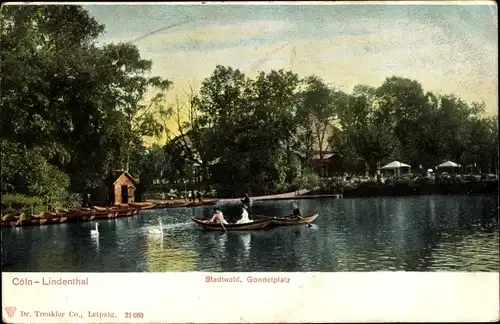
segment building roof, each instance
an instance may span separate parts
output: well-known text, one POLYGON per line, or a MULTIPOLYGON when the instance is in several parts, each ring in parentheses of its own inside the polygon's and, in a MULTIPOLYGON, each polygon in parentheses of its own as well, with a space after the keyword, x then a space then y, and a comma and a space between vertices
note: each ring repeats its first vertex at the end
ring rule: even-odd
MULTIPOLYGON (((324 153, 323 156, 323 160, 327 160, 335 156, 335 154, 333 153, 324 153)), ((320 160, 320 154, 314 154, 311 159, 314 160, 320 160)))
POLYGON ((131 176, 127 171, 123 170, 112 170, 109 174, 106 180, 106 183, 109 185, 114 185, 119 178, 123 175, 130 179, 131 182, 135 184, 139 183, 139 180, 131 176))

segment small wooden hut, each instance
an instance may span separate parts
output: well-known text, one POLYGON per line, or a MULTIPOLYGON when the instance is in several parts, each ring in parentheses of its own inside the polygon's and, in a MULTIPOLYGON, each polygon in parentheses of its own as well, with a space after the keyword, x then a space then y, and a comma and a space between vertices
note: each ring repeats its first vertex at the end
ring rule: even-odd
POLYGON ((127 171, 121 170, 115 170, 111 171, 106 181, 108 189, 108 203, 112 205, 126 204, 134 202, 135 186, 138 182, 138 180, 131 176, 127 171))

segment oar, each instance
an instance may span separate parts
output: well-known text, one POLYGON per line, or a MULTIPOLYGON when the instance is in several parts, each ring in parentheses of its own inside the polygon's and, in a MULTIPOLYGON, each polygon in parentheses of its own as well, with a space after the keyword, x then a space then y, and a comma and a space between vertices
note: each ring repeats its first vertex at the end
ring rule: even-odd
POLYGON ((312 225, 304 220, 305 219, 298 215, 294 215, 296 216, 302 220, 305 224, 307 224, 308 227, 312 227, 312 225))
POLYGON ((227 231, 223 223, 221 221, 220 225, 221 224, 225 232, 227 233, 227 231))

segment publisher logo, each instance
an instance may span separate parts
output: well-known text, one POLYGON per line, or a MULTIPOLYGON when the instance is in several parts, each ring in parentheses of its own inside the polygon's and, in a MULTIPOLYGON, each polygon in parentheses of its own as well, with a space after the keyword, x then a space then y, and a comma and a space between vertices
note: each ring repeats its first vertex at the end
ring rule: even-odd
POLYGON ((15 315, 17 308, 15 307, 5 307, 5 311, 6 311, 9 317, 10 318, 11 318, 15 315))

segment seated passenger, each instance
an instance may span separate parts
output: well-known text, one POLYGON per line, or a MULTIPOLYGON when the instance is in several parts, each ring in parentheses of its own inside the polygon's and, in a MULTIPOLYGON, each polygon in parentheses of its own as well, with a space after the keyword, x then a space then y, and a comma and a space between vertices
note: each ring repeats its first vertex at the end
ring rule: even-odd
POLYGON ((247 211, 247 206, 243 204, 242 206, 242 210, 241 219, 236 222, 238 224, 242 224, 246 223, 253 222, 253 221, 249 219, 249 215, 247 211))

